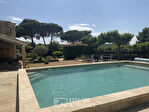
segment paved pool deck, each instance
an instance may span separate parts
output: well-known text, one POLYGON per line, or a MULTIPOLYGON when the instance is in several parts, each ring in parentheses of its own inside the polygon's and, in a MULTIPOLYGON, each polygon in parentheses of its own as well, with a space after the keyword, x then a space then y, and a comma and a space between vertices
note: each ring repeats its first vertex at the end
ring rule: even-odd
MULTIPOLYGON (((8 72, 0 72, 0 112, 16 112, 16 99, 17 79, 17 75, 18 71, 12 71, 8 72)), ((121 111, 122 112, 149 112, 149 104, 142 104, 144 105, 140 105, 136 107, 132 107, 128 109, 121 111)), ((63 111, 63 109, 56 109, 57 108, 55 107, 51 109, 49 108, 37 109, 36 112, 60 112, 65 112, 65 110, 63 111), (55 109, 57 110, 55 111, 53 110, 55 109)), ((28 111, 25 112, 28 112, 29 111, 29 108, 25 110, 28 110, 28 111)), ((30 105, 28 105, 28 107, 32 106, 30 105)), ((82 112, 81 110, 78 112, 82 112)), ((25 80, 24 82, 26 82, 25 80)), ((30 92, 29 90, 28 92, 30 92)), ((20 112, 22 112, 21 110, 20 112)), ((27 87, 28 89, 28 86, 27 87)))
POLYGON ((17 81, 17 75, 18 71, 13 71, 9 72, 0 72, 0 112, 16 112, 16 97, 17 81))
POLYGON ((121 112, 149 112, 149 103, 145 104, 134 107, 124 110, 120 111, 121 112))

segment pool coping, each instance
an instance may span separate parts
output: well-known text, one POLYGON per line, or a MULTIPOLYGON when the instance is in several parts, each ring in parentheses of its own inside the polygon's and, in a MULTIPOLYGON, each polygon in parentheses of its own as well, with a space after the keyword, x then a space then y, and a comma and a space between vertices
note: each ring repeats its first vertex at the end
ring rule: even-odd
POLYGON ((94 62, 88 63, 74 64, 64 65, 52 66, 40 67, 26 68, 27 73, 28 72, 32 72, 38 70, 52 68, 56 68, 65 67, 78 66, 91 65, 93 65, 106 64, 110 63, 108 64, 112 63, 110 64, 115 63, 129 62, 133 62, 131 61, 109 61, 107 62, 94 62))
POLYGON ((110 62, 101 62, 77 64, 69 65, 54 66, 46 67, 31 68, 25 69, 19 69, 19 98, 20 112, 29 112, 27 111, 36 112, 73 112, 71 111, 82 112, 96 111, 103 112, 113 112, 128 108, 134 106, 144 103, 149 102, 149 86, 142 87, 124 91, 114 93, 101 96, 94 97, 92 98, 88 98, 86 102, 86 100, 82 100, 53 106, 42 108, 40 108, 35 95, 32 87, 28 77, 27 71, 31 72, 32 71, 41 69, 63 67, 83 65, 88 65, 103 64, 122 63, 138 63, 145 64, 149 65, 149 63, 144 62, 132 61, 114 61, 110 62))

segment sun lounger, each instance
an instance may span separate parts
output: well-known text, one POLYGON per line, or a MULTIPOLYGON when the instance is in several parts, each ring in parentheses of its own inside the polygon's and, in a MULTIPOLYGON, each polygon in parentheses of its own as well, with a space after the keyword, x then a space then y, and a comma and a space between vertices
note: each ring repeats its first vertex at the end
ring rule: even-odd
POLYGON ((135 58, 134 61, 140 61, 145 62, 149 62, 149 58, 135 58))

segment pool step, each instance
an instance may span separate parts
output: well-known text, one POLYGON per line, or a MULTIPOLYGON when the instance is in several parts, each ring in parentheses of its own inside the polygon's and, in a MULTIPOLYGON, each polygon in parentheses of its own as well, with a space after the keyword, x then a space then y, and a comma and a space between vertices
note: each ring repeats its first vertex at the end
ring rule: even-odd
POLYGON ((149 68, 147 67, 138 66, 132 65, 123 65, 123 66, 131 68, 141 69, 145 70, 149 70, 149 68))

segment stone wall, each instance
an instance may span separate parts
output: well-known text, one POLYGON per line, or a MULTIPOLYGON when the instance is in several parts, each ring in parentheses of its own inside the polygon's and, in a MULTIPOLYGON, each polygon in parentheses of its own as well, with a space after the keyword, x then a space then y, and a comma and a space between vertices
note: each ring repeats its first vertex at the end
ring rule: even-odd
POLYGON ((15 23, 12 23, 8 21, 1 21, 0 19, 0 33, 3 34, 10 36, 15 38, 16 36, 15 27, 15 23))
POLYGON ((5 59, 3 58, 8 59, 6 58, 16 59, 16 45, 14 44, 8 43, 0 40, 0 59, 5 59))

